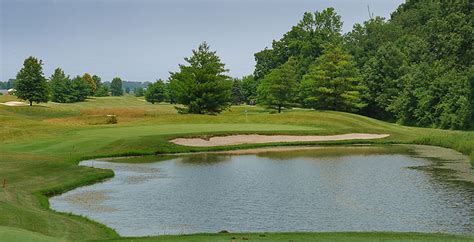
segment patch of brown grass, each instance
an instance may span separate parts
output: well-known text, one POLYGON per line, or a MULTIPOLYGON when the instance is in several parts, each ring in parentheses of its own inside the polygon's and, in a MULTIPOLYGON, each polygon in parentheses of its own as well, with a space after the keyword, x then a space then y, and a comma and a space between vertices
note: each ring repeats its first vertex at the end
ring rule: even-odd
MULTIPOLYGON (((58 124, 68 126, 73 126, 96 125, 103 125, 105 124, 114 125, 108 122, 108 117, 105 115, 83 115, 81 116, 72 117, 64 118, 58 118, 48 119, 44 120, 45 122, 54 124, 58 124)), ((117 116, 117 123, 122 123, 133 122, 138 120, 142 120, 138 117, 126 117, 128 116, 122 117, 118 115, 117 116)))
POLYGON ((116 115, 119 119, 122 118, 138 118, 145 117, 147 113, 147 111, 143 109, 118 108, 99 108, 97 109, 84 109, 80 111, 82 115, 93 116, 99 116, 116 115))

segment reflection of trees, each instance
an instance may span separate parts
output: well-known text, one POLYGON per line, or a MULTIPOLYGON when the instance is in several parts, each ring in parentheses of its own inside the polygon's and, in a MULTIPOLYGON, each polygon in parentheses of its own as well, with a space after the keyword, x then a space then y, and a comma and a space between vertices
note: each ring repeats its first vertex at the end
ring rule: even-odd
POLYGON ((355 155, 369 155, 392 154, 403 153, 407 152, 400 147, 386 146, 365 146, 357 147, 353 146, 351 147, 318 147, 314 149, 307 149, 287 151, 280 152, 278 151, 271 151, 257 154, 258 158, 259 157, 267 158, 277 160, 285 160, 297 158, 313 158, 334 157, 332 158, 341 157, 355 155))
POLYGON ((194 154, 183 156, 182 155, 181 163, 185 164, 194 165, 206 165, 218 163, 223 162, 230 160, 231 156, 232 155, 216 154, 206 153, 202 153, 200 154, 194 154))

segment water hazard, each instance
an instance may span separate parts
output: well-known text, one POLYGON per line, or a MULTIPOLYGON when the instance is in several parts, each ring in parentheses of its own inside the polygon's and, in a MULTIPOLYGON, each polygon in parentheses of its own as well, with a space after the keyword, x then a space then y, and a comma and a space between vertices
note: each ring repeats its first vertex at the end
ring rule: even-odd
POLYGON ((214 233, 223 230, 234 232, 356 231, 392 231, 435 232, 474 234, 474 189, 472 185, 449 181, 435 172, 413 167, 428 166, 434 161, 414 157, 403 151, 390 147, 379 147, 343 148, 333 148, 251 154, 201 154, 150 158, 162 161, 137 164, 117 163, 101 161, 83 161, 80 165, 111 169, 115 172, 115 177, 102 183, 80 188, 50 199, 51 206, 54 210, 83 215, 115 229, 123 236, 138 236, 210 232, 214 233))

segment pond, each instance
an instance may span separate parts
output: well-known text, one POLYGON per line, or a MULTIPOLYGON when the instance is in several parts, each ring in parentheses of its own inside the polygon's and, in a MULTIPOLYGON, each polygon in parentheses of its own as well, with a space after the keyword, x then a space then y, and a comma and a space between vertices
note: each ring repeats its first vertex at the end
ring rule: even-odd
POLYGON ((471 183, 452 182, 430 169, 421 169, 417 167, 429 167, 434 161, 413 156, 406 148, 386 147, 335 147, 320 149, 306 149, 281 152, 268 152, 244 154, 195 154, 148 158, 148 163, 121 163, 93 160, 83 161, 80 165, 114 170, 115 177, 104 182, 76 189, 50 199, 51 206, 54 210, 83 215, 113 228, 122 236, 142 236, 166 234, 182 234, 208 232, 214 233, 223 230, 235 232, 356 231, 370 231, 435 232, 469 234, 474 233, 474 189, 471 183))

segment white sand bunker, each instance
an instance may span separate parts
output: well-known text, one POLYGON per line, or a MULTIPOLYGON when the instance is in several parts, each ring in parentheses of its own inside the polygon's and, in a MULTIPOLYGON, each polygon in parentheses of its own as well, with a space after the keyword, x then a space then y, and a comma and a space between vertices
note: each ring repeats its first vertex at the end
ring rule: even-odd
POLYGON ((28 106, 28 104, 23 102, 15 101, 8 101, 10 102, 0 103, 1 105, 10 106, 28 106))
POLYGON ((358 140, 379 139, 388 137, 390 134, 375 134, 353 133, 348 134, 319 136, 307 136, 285 135, 259 135, 255 134, 249 135, 241 135, 221 136, 211 137, 210 139, 194 138, 179 138, 171 140, 170 142, 180 145, 198 147, 206 147, 221 146, 245 144, 271 143, 282 142, 303 142, 326 141, 358 140))

